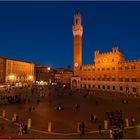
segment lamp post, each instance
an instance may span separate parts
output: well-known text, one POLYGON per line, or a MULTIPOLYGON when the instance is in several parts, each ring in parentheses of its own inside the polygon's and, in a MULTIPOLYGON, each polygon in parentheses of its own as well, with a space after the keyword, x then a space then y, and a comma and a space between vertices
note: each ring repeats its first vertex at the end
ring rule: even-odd
POLYGON ((49 67, 47 68, 48 72, 48 82, 50 85, 51 81, 50 74, 51 68, 49 67))

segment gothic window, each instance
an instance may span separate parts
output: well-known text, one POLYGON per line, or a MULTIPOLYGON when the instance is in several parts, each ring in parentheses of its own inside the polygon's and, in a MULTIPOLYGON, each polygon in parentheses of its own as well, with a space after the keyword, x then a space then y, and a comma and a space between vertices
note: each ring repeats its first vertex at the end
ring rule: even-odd
POLYGON ((122 70, 122 67, 119 67, 118 70, 122 70))
POLYGON ((132 92, 136 92, 136 88, 131 89, 134 91, 132 92))
POLYGON ((95 85, 91 86, 94 88, 95 88, 95 85))
POLYGON ((119 78, 119 81, 123 81, 123 78, 119 78))
POLYGON ((114 91, 116 89, 114 85, 112 88, 114 91))
POLYGON ((115 70, 115 67, 112 67, 112 70, 115 70))
POLYGON ((112 81, 115 81, 115 78, 112 78, 112 81))
POLYGON ((100 85, 98 85, 99 90, 100 89, 100 85))
POLYGON ((84 84, 84 88, 86 89, 86 84, 84 84))
POLYGON ((102 88, 105 89, 105 85, 103 85, 102 88))
POLYGON ((88 85, 89 90, 91 87, 91 85, 88 85))
POLYGON ((125 66, 125 70, 128 70, 130 68, 127 66, 125 66))
POLYGON ((132 82, 136 82, 136 78, 132 78, 132 82))
POLYGON ((125 78, 125 81, 128 82, 129 82, 129 78, 125 78))
POLYGON ((123 91, 123 87, 121 85, 120 87, 120 91, 123 91))
POLYGON ((107 68, 107 72, 108 71, 111 69, 107 68))
POLYGON ((108 84, 107 89, 110 89, 110 86, 108 84))
POLYGON ((133 65, 132 67, 131 65, 131 69, 135 69, 137 68, 133 65))

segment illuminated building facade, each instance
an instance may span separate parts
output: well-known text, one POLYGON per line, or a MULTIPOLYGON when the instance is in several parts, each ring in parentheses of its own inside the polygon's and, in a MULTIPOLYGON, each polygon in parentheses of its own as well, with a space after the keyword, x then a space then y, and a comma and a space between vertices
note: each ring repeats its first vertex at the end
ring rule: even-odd
POLYGON ((54 76, 55 70, 49 67, 47 67, 42 65, 36 64, 35 67, 35 73, 36 81, 42 81, 49 82, 53 82, 54 80, 54 76))
POLYGON ((71 79, 73 75, 73 71, 69 69, 60 68, 56 70, 55 75, 55 83, 57 83, 57 85, 61 86, 65 85, 66 87, 70 87, 71 79))
POLYGON ((6 82, 7 83, 11 83, 13 84, 21 82, 22 83, 32 83, 34 80, 34 64, 32 63, 20 61, 6 58, 1 57, 0 60, 0 69, 1 67, 0 75, 1 79, 0 77, 0 82, 2 83, 6 82))
POLYGON ((74 75, 71 80, 71 87, 74 88, 78 88, 96 90, 110 91, 128 93, 140 94, 140 60, 125 61, 124 56, 118 49, 117 47, 113 47, 111 52, 104 53, 100 53, 98 50, 94 52, 94 64, 88 65, 82 65, 82 37, 83 29, 81 21, 81 17, 80 13, 76 13, 74 17, 73 33, 74 39, 74 59, 73 57, 74 63, 74 75))

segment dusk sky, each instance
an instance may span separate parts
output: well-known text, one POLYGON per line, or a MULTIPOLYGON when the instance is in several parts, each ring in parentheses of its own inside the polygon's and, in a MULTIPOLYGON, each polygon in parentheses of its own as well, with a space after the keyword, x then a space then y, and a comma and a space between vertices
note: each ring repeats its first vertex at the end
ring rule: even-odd
POLYGON ((69 65, 73 66, 73 40, 72 27, 74 18, 74 14, 76 11, 80 11, 82 18, 83 30, 84 28, 83 37, 83 64, 93 64, 93 54, 95 50, 100 50, 100 52, 106 52, 111 51, 113 45, 117 45, 119 49, 125 56, 126 60, 136 59, 140 59, 140 2, 91 2, 71 2, 67 1, 63 2, 49 2, 0 2, 0 56, 36 63, 41 64, 55 68, 63 67, 67 67, 69 65))

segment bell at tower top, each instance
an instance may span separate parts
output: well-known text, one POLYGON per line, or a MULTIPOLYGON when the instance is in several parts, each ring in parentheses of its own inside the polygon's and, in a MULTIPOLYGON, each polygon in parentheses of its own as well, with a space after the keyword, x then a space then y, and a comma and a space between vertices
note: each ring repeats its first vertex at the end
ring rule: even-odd
POLYGON ((74 25, 81 25, 81 16, 80 12, 76 12, 74 16, 74 25))
POLYGON ((75 36, 79 35, 82 36, 83 30, 82 24, 81 21, 81 16, 80 12, 76 12, 74 16, 74 24, 72 29, 73 31, 73 35, 75 36))

